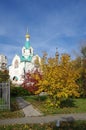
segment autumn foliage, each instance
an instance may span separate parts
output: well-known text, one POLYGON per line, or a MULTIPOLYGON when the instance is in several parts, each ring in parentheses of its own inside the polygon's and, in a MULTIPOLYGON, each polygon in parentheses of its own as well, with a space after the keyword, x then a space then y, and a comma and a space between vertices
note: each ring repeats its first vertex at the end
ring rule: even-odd
POLYGON ((29 72, 25 74, 25 78, 23 84, 22 83, 23 88, 24 88, 33 94, 35 93, 36 90, 37 92, 38 88, 38 84, 37 86, 38 80, 39 80, 43 77, 42 76, 40 72, 39 72, 37 68, 34 72, 30 72, 29 70, 29 72))
POLYGON ((59 107, 62 101, 67 99, 71 97, 79 97, 79 87, 77 83, 78 78, 79 80, 80 74, 80 70, 75 68, 75 62, 71 60, 70 56, 67 54, 62 54, 60 58, 57 56, 48 58, 47 53, 44 53, 43 58, 41 60, 40 72, 37 70, 34 72, 33 73, 29 72, 25 75, 25 79, 23 85, 23 87, 32 93, 37 94, 37 95, 41 93, 42 92, 46 92, 48 96, 47 103, 48 104, 52 106, 54 106, 59 107))
POLYGON ((63 54, 60 59, 59 61, 59 58, 55 56, 54 58, 48 58, 46 53, 45 53, 42 59, 41 67, 43 76, 41 80, 40 79, 38 83, 37 83, 39 87, 38 86, 38 90, 34 93, 37 94, 38 94, 42 92, 43 91, 47 93, 49 98, 47 102, 50 104, 48 105, 55 106, 59 107, 58 106, 60 105, 61 101, 62 101, 69 98, 69 97, 73 97, 74 96, 79 97, 79 91, 78 93, 79 87, 76 82, 79 77, 79 71, 74 69, 74 64, 71 60, 69 55, 67 54, 63 54))
POLYGON ((1 71, 0 69, 0 82, 5 82, 9 80, 9 74, 8 70, 5 70, 1 71))
POLYGON ((81 98, 82 97, 86 97, 86 45, 84 46, 82 46, 81 51, 81 56, 79 56, 72 62, 74 62, 74 66, 76 70, 79 70, 80 74, 80 76, 78 80, 77 79, 77 83, 79 86, 79 90, 81 98))

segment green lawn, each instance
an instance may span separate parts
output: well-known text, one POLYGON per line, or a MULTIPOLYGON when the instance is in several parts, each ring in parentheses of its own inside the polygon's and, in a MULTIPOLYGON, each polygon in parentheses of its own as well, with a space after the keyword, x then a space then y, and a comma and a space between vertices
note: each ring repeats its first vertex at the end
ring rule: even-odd
POLYGON ((56 122, 46 124, 40 123, 42 124, 25 124, 23 125, 24 124, 17 125, 19 124, 13 125, 9 125, 5 126, 7 125, 1 126, 0 125, 0 130, 86 130, 86 121, 77 121, 73 122, 61 122, 60 127, 56 127, 56 122))
POLYGON ((86 99, 84 98, 73 99, 72 101, 72 99, 67 101, 63 103, 63 107, 61 108, 55 108, 47 106, 45 102, 46 98, 47 97, 42 96, 39 101, 39 98, 36 96, 30 96, 28 97, 24 97, 25 99, 26 100, 30 102, 41 111, 46 115, 50 114, 54 114, 69 113, 85 113, 86 111, 86 99))

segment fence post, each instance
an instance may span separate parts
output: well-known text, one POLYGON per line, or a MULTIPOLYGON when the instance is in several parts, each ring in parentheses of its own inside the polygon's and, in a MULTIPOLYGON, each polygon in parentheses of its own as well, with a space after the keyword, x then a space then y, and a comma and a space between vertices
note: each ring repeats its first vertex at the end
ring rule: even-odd
POLYGON ((7 83, 0 83, 0 109, 9 109, 10 111, 10 82, 5 82, 7 83))

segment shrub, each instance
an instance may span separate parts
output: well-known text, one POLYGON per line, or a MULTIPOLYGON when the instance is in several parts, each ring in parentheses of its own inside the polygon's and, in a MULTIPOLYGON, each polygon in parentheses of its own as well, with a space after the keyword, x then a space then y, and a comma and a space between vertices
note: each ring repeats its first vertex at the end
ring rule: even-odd
POLYGON ((11 89, 11 96, 15 97, 20 96, 26 96, 30 95, 30 91, 29 93, 27 90, 20 86, 14 87, 16 86, 12 86, 11 89))
POLYGON ((25 78, 26 77, 22 85, 22 87, 28 91, 29 92, 33 94, 35 94, 35 93, 38 89, 38 84, 37 86, 38 81, 42 79, 42 75, 41 72, 37 71, 39 70, 37 69, 33 72, 29 72, 25 74, 25 78))

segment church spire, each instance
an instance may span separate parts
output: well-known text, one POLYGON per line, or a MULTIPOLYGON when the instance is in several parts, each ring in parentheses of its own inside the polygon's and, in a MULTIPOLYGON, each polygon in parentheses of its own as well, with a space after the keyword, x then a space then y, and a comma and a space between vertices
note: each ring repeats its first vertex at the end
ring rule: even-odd
POLYGON ((30 38, 30 35, 28 33, 28 27, 27 30, 25 37, 26 37, 25 47, 26 49, 30 48, 30 40, 29 42, 30 38))
POLYGON ((26 37, 26 41, 29 41, 30 37, 30 35, 28 33, 28 27, 27 30, 25 37, 26 37))

